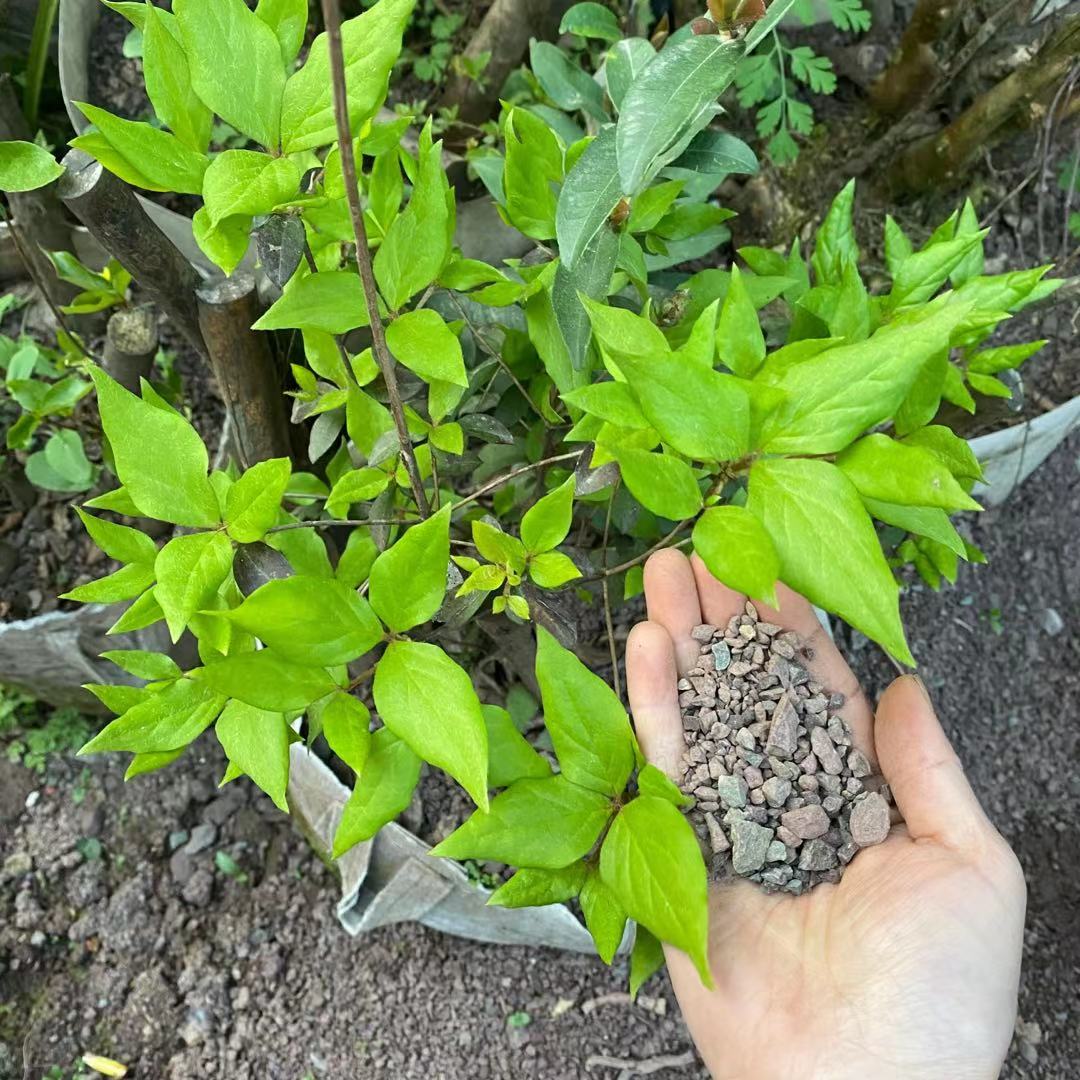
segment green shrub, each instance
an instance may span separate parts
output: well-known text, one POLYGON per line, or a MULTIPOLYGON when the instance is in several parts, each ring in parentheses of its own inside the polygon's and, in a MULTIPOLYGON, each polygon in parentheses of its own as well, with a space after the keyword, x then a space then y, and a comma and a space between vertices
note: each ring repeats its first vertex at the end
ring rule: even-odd
POLYGON ((890 218, 885 238, 891 285, 871 291, 860 274, 851 183, 836 198, 809 253, 743 247, 740 265, 683 276, 676 268, 705 236, 711 251, 729 213, 708 200, 721 174, 754 168, 753 154, 710 123, 743 58, 770 32, 777 8, 740 40, 724 34, 684 36, 661 49, 619 41, 608 58, 606 92, 559 53, 534 47, 533 72, 560 108, 575 100, 596 134, 569 142, 541 109, 506 108, 501 149, 474 161, 509 226, 535 241, 535 254, 496 268, 454 249, 455 200, 428 123, 411 152, 401 147, 409 119, 377 120, 412 0, 382 0, 343 28, 350 122, 361 173, 358 193, 337 141, 325 34, 295 72, 301 0, 248 9, 242 0, 176 0, 176 14, 131 4, 121 9, 144 28, 148 90, 165 130, 84 108, 98 129, 73 141, 123 178, 144 188, 202 195, 194 226, 202 248, 228 273, 240 262, 254 224, 276 216, 298 236, 284 291, 254 326, 304 343, 293 359, 295 419, 308 425, 313 470, 297 473, 286 458, 210 472, 208 450, 189 423, 150 391, 136 398, 90 366, 119 488, 86 507, 172 523, 178 534, 161 547, 139 530, 81 510, 91 536, 122 568, 66 595, 72 600, 128 604, 113 630, 133 630, 164 619, 174 640, 187 631, 197 637, 201 664, 185 673, 167 656, 125 650, 107 655, 146 685, 91 688, 119 715, 83 749, 132 753, 131 776, 168 764, 211 725, 230 760, 226 780, 246 773, 285 809, 290 742, 320 736, 358 777, 334 843, 337 854, 368 838, 407 806, 425 760, 455 778, 479 808, 435 853, 521 867, 491 901, 514 907, 579 899, 601 955, 610 961, 628 916, 641 924, 633 976, 638 983, 658 961, 657 937, 687 950, 706 980, 706 870, 674 785, 643 761, 619 696, 560 643, 552 595, 568 587, 587 597, 618 582, 632 595, 648 550, 689 541, 720 581, 768 601, 779 578, 912 664, 899 616, 899 586, 876 534, 874 519, 904 531, 947 577, 972 551, 948 516, 978 506, 969 494, 981 471, 967 444, 935 420, 942 399, 973 410, 972 390, 997 393, 994 377, 1038 346, 983 347, 1000 320, 1055 289, 1044 268, 984 277, 981 232, 968 203, 917 251, 890 218), (515 623, 535 619, 544 714, 559 772, 527 743, 503 707, 481 703, 469 674, 445 649, 484 610, 515 623), (283 555, 291 572, 242 595, 234 560, 283 555), (215 113, 262 148, 206 153, 215 113), (348 197, 360 198, 368 245, 356 247, 348 197), (370 687, 381 727, 354 692, 370 687))

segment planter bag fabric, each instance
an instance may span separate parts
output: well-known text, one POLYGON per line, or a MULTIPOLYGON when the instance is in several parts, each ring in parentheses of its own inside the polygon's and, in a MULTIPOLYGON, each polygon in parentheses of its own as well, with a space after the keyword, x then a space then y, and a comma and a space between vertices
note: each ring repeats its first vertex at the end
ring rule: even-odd
MULTIPOLYGON (((544 946, 594 954, 595 948, 587 930, 564 905, 517 909, 486 906, 490 891, 469 881, 465 871, 453 861, 429 856, 430 847, 395 822, 384 826, 372 840, 359 844, 331 864, 332 839, 350 792, 320 759, 298 742, 291 747, 290 774, 287 797, 292 817, 318 854, 339 872, 342 893, 336 909, 341 925, 353 936, 400 921, 416 921, 439 931, 480 941, 506 945, 544 946)), ((629 926, 619 952, 632 948, 633 933, 629 926)))
POLYGON ((99 658, 98 654, 109 649, 140 649, 170 652, 168 636, 163 623, 133 633, 106 637, 106 631, 117 619, 117 610, 100 605, 89 605, 74 611, 55 611, 24 620, 0 624, 0 682, 18 687, 38 699, 59 707, 74 706, 85 712, 103 713, 104 707, 81 686, 87 683, 114 683, 127 678, 112 663, 99 658))
POLYGON ((1036 418, 1006 429, 978 437, 969 441, 985 472, 986 482, 977 486, 972 494, 986 506, 1001 505, 1071 433, 1080 428, 1080 396, 1036 418))

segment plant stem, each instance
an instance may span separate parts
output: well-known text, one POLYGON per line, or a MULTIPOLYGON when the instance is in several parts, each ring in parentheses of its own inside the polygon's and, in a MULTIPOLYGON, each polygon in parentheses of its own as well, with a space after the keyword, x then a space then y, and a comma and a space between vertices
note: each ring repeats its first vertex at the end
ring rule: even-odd
POLYGON ((336 526, 407 525, 421 519, 399 519, 320 519, 288 523, 270 528, 268 534, 304 528, 326 528, 336 526))
POLYGON ((531 397, 524 386, 508 365, 497 349, 490 345, 485 335, 480 332, 478 327, 472 324, 458 297, 454 295, 451 300, 468 326, 473 337, 487 355, 493 358, 512 382, 532 410, 546 428, 550 429, 554 427, 531 397))
POLYGON ((378 303, 378 295, 358 191, 358 178, 351 134, 341 34, 340 0, 322 0, 321 4, 327 36, 332 82, 335 115, 342 169, 356 247, 356 259, 365 297, 372 337, 372 347, 386 385, 391 410, 415 501, 422 517, 430 516, 430 509, 409 435, 394 367, 395 363, 388 349, 378 303))
POLYGON ((455 510, 477 499, 489 491, 499 487, 519 476, 539 468, 544 468, 555 463, 579 458, 582 451, 576 451, 540 460, 521 467, 490 481, 454 504, 455 510))
MULTIPOLYGON (((606 579, 611 576, 629 569, 645 561, 654 553, 669 545, 674 538, 694 520, 689 518, 678 523, 671 531, 655 544, 641 554, 614 567, 606 568, 595 574, 575 580, 578 585, 606 579)), ((681 544, 687 542, 684 540, 679 542, 681 544)))
MULTIPOLYGON (((613 687, 617 697, 622 701, 622 691, 614 633, 608 579, 606 575, 601 579, 605 624, 612 666, 613 687)), ((606 511, 601 553, 602 568, 605 572, 607 567, 608 543, 614 501, 620 486, 621 478, 613 484, 606 511)))
POLYGON ((100 362, 87 348, 80 337, 71 329, 47 287, 47 283, 40 279, 38 268, 27 249, 21 232, 21 228, 8 213, 4 206, 0 203, 0 221, 6 223, 17 251, 31 279, 53 314, 58 326, 75 345, 85 358, 96 363, 100 362))

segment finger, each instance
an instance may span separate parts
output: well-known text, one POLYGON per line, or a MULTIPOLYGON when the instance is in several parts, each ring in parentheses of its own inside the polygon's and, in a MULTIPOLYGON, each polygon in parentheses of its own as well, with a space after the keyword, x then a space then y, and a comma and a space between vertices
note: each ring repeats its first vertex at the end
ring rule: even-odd
POLYGON ((959 760, 943 731, 921 680, 909 674, 894 680, 878 704, 875 737, 881 768, 913 839, 932 839, 970 854, 994 832, 964 774, 959 760))
POLYGON ((838 712, 851 727, 854 743, 867 755, 871 762, 875 762, 874 723, 873 710, 860 684, 807 600, 778 581, 776 586, 779 608, 775 609, 760 601, 754 601, 761 620, 775 623, 795 632, 799 636, 801 652, 799 660, 817 681, 828 691, 842 694, 846 700, 838 712))
POLYGON ((633 627, 627 640, 626 663, 628 696, 637 736, 646 759, 677 782, 681 778, 682 758, 685 747, 678 699, 675 651, 671 637, 665 627, 653 622, 643 622, 633 627))
POLYGON ((687 557, 675 549, 664 549, 651 556, 645 564, 643 576, 648 618, 666 630, 674 647, 679 671, 684 672, 695 665, 700 651, 699 644, 691 638, 691 630, 702 621, 694 575, 687 557))
POLYGON ((744 614, 746 597, 718 581, 707 568, 699 556, 695 554, 690 560, 697 588, 700 606, 705 621, 724 630, 732 616, 744 614))

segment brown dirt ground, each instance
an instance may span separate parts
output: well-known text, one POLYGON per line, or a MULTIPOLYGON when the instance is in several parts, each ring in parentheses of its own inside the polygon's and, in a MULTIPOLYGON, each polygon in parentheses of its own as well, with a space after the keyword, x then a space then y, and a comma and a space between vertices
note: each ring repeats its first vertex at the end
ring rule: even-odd
MULTIPOLYGON (((136 1076, 178 1080, 205 1076, 293 1080, 346 1077, 567 1077, 619 1075, 594 1056, 634 1059, 686 1054, 690 1045, 665 979, 654 980, 636 1006, 624 998, 625 962, 607 969, 595 958, 466 942, 410 925, 385 928, 359 940, 348 939, 334 921, 332 878, 268 801, 240 784, 216 792, 222 762, 212 742, 178 768, 124 786, 118 760, 62 763, 45 788, 20 766, 0 764, 0 861, 0 1079, 40 1080, 51 1066, 68 1067, 81 1052, 104 1052, 137 1067, 136 1076), (212 822, 218 833, 206 851, 169 860, 168 833, 212 822), (248 877, 244 883, 214 868, 215 852, 225 851, 248 877), (516 1028, 509 1018, 523 1011, 532 1022, 516 1028)), ((906 595, 905 612, 914 651, 970 776, 997 825, 1014 845, 1028 875, 1030 892, 1020 1013, 1024 1027, 1003 1074, 1011 1080, 1068 1080, 1080 1052, 1080 920, 1073 826, 1079 783, 1076 716, 1080 703, 1080 520, 1079 439, 1074 436, 1008 504, 971 524, 971 535, 990 555, 989 567, 965 569, 957 586, 937 596, 914 586, 906 595), (1053 636, 1043 628, 1047 606, 1059 612, 1065 627, 1053 636)), ((866 640, 846 633, 842 640, 874 693, 892 677, 891 668, 866 640)), ((680 1062, 665 1075, 700 1078, 701 1066, 680 1062)))

